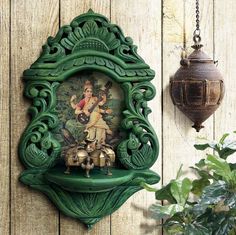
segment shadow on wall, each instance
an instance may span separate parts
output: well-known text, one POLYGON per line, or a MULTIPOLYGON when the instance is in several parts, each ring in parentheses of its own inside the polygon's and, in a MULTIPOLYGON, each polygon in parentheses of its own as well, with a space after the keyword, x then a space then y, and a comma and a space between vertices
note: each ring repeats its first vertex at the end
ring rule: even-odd
POLYGON ((140 224, 140 228, 142 233, 140 234, 150 234, 157 230, 158 226, 161 222, 161 221, 159 222, 152 218, 151 216, 151 212, 146 208, 141 206, 134 203, 131 204, 131 205, 134 209, 137 213, 138 212, 142 213, 144 218, 148 220, 153 223, 142 223, 140 224))
MULTIPOLYGON (((169 83, 163 90, 163 97, 166 97, 166 99, 164 103, 164 105, 168 105, 170 107, 168 108, 163 109, 163 111, 170 121, 169 123, 174 123, 174 124, 176 127, 181 136, 186 136, 194 129, 192 128, 193 122, 189 119, 176 107, 174 105, 171 99, 170 94, 170 90, 169 83)), ((170 80, 171 78, 173 76, 170 76, 170 80)))

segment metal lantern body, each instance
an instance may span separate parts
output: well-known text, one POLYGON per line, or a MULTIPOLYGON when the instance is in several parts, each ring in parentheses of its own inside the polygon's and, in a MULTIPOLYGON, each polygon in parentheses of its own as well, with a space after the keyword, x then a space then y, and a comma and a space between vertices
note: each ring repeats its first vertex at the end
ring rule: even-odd
POLYGON ((201 45, 194 45, 193 48, 195 49, 187 58, 183 58, 180 62, 181 66, 172 78, 170 82, 170 92, 173 103, 191 120, 194 122, 193 129, 194 127, 198 133, 201 128, 203 128, 202 124, 206 119, 212 115, 219 106, 223 98, 224 94, 224 85, 222 76, 216 67, 213 60, 206 55, 201 49, 201 45))

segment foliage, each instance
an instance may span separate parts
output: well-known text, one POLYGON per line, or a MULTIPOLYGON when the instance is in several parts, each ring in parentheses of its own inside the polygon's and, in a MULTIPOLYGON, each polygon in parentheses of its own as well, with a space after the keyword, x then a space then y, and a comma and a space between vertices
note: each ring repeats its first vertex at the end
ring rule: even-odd
POLYGON ((178 173, 176 179, 171 180, 167 185, 158 190, 144 184, 143 187, 150 191, 155 191, 156 199, 160 201, 164 201, 164 206, 160 203, 153 204, 150 209, 154 218, 158 220, 164 219, 162 225, 168 234, 201 235, 231 235, 236 234, 236 169, 235 164, 230 164, 227 158, 236 151, 236 135, 235 132, 231 134, 224 134, 218 143, 216 141, 195 145, 195 148, 202 151, 210 148, 214 150, 214 154, 206 154, 206 158, 202 159, 191 168, 197 173, 198 178, 193 180, 187 178, 181 179, 181 169, 178 173))

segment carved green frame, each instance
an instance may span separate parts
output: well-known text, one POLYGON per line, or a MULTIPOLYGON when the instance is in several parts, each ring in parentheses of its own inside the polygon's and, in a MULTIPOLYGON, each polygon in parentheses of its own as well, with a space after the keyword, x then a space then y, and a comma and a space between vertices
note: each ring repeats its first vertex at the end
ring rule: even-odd
POLYGON ((50 199, 64 214, 78 219, 90 227, 103 217, 110 214, 120 207, 131 195, 142 188, 141 183, 155 184, 160 180, 159 176, 149 169, 157 159, 159 149, 157 137, 147 118, 151 111, 147 104, 155 95, 155 88, 150 82, 155 74, 137 53, 137 48, 130 37, 125 38, 119 26, 110 23, 106 17, 89 10, 88 12, 77 17, 68 25, 61 27, 55 38, 49 37, 39 58, 32 64, 30 68, 24 71, 23 78, 26 83, 25 88, 25 96, 32 100, 32 105, 29 109, 31 121, 22 135, 19 146, 19 158, 26 168, 20 175, 20 181, 46 194, 50 199), (57 163, 60 158, 61 146, 52 133, 53 129, 57 127, 58 121, 56 110, 56 91, 59 85, 70 76, 82 70, 92 70, 104 73, 121 86, 126 97, 125 102, 124 118, 122 122, 122 127, 127 133, 127 137, 118 145, 116 155, 123 167, 116 169, 112 177, 108 179, 88 179, 82 176, 68 176, 61 173, 61 169, 57 168, 57 163))

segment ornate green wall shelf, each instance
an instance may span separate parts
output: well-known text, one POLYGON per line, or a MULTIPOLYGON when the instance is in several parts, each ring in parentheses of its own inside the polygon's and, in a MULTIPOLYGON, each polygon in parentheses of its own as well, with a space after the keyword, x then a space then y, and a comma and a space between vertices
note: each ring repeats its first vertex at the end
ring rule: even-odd
POLYGON ((157 137, 147 118, 151 111, 147 104, 155 95, 155 89, 150 82, 155 74, 138 54, 131 38, 125 37, 118 26, 111 23, 103 16, 90 10, 85 14, 76 17, 69 25, 61 27, 55 38, 49 37, 39 58, 32 64, 30 68, 24 71, 25 95, 32 100, 32 105, 29 109, 31 121, 22 135, 19 147, 19 156, 26 169, 20 175, 21 182, 46 194, 62 213, 78 219, 90 227, 103 217, 112 213, 117 209, 133 194, 141 189, 141 183, 155 184, 160 180, 159 175, 149 169, 157 159, 159 147, 157 137))

